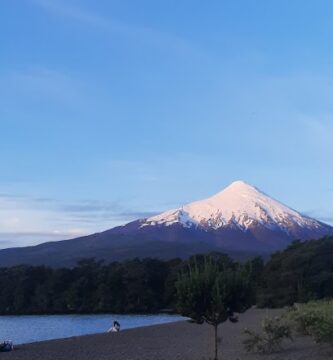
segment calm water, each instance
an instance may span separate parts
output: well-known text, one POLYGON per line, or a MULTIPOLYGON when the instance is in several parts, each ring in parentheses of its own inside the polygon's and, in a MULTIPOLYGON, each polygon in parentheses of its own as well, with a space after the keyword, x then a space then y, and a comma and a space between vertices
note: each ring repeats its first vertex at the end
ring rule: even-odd
POLYGON ((163 314, 157 315, 116 315, 108 314, 106 315, 78 315, 24 316, 0 316, 0 343, 4 340, 12 340, 14 344, 19 344, 82 335, 105 332, 112 326, 113 320, 117 320, 121 325, 121 330, 151 325, 167 323, 182 320, 182 317, 175 315, 167 315, 163 314))

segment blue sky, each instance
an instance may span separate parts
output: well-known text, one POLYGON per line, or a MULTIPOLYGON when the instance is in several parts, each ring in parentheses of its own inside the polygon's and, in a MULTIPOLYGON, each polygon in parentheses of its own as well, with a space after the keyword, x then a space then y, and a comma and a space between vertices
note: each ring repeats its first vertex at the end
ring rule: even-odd
POLYGON ((333 5, 331 1, 271 0, 213 0, 206 2, 191 0, 131 0, 3 0, 0 5, 0 165, 0 247, 31 244, 49 240, 63 239, 106 229, 122 223, 214 194, 234 180, 245 180, 295 209, 333 224, 333 116, 333 49, 331 43, 333 32, 333 5))

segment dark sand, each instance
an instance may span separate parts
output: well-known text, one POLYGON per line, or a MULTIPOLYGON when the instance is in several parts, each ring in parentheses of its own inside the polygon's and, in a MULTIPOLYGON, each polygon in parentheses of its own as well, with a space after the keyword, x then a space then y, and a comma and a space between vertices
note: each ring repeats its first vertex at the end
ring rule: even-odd
MULTIPOLYGON (((213 329, 206 325, 196 325, 185 322, 177 322, 177 323, 146 327, 123 331, 119 333, 100 334, 49 341, 18 346, 13 352, 0 354, 1 359, 16 360, 107 360, 204 360, 208 360, 212 357, 213 341, 213 329)), ((277 354, 263 355, 246 354, 243 349, 242 342, 244 328, 257 329, 265 315, 274 316, 279 314, 279 310, 260 310, 252 309, 241 316, 238 324, 226 323, 220 326, 220 335, 222 339, 220 354, 222 360, 258 360, 262 359, 277 360, 333 360, 333 347, 326 345, 316 345, 308 338, 297 338, 294 343, 288 341, 285 345, 285 350, 277 354)))

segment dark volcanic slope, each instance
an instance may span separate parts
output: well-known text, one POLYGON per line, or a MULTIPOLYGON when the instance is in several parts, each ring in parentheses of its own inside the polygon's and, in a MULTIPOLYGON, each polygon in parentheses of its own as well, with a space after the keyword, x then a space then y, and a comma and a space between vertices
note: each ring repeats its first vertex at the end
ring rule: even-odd
POLYGON ((58 267, 65 266, 74 266, 80 259, 93 257, 100 260, 111 261, 122 260, 137 257, 152 257, 164 259, 169 259, 177 257, 186 258, 194 254, 215 251, 225 252, 236 258, 241 259, 260 254, 265 255, 273 251, 286 247, 290 242, 290 238, 284 234, 257 227, 244 233, 234 229, 207 231, 190 228, 185 228, 178 225, 149 227, 140 228, 140 222, 137 221, 122 227, 118 227, 104 232, 69 240, 45 243, 35 246, 0 250, 0 267, 11 266, 20 264, 47 265, 58 267))
MULTIPOLYGON (((18 248, 12 248, 0 250, 0 267, 11 266, 21 264, 44 265, 48 265, 56 267, 66 266, 74 266, 80 259, 89 258, 94 258, 98 260, 104 260, 108 262, 122 260, 137 257, 141 258, 148 257, 152 257, 164 259, 169 259, 178 257, 183 258, 200 253, 206 253, 215 250, 221 250, 221 248, 216 246, 210 235, 204 232, 198 232, 191 229, 176 229, 171 227, 160 231, 134 231, 130 231, 125 227, 120 227, 100 233, 74 239, 54 242, 49 242, 34 246, 18 248)), ((246 252, 234 250, 229 252, 238 258, 252 256, 246 252)), ((133 227, 134 223, 129 226, 133 227)))

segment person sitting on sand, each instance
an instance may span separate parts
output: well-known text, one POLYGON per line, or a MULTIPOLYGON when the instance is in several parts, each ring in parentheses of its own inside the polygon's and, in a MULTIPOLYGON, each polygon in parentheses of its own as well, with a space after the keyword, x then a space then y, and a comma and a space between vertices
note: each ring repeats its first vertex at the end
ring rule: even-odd
POLYGON ((120 330, 120 326, 119 322, 115 321, 114 320, 113 325, 108 331, 109 332, 119 332, 120 330))
POLYGON ((9 352, 13 350, 13 345, 12 341, 8 340, 10 341, 4 341, 0 346, 0 351, 3 352, 9 352))

